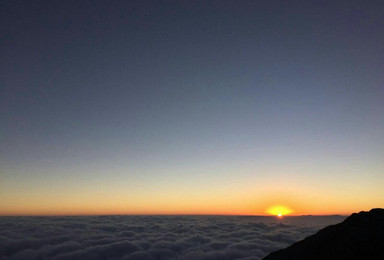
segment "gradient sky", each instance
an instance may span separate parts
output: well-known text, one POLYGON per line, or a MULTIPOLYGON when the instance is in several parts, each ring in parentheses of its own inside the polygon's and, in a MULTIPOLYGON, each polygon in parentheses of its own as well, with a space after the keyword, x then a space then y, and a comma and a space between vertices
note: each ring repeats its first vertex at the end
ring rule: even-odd
POLYGON ((0 52, 0 125, 0 215, 81 214, 265 214, 266 209, 275 204, 288 206, 298 214, 344 214, 384 206, 384 1, 73 1, 9 1, 0 2, 1 43, 0 52))

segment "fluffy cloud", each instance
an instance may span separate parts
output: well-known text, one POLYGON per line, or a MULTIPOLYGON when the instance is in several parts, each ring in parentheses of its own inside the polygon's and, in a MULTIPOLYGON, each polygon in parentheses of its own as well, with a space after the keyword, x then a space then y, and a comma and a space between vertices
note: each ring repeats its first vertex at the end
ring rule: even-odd
POLYGON ((0 259, 131 259, 155 260, 160 259, 205 259, 209 260, 218 259, 241 259, 245 260, 260 259, 271 252, 284 247, 313 233, 324 226, 342 221, 343 217, 336 216, 330 217, 288 217, 281 221, 271 217, 199 216, 96 216, 92 217, 0 217, 0 259))

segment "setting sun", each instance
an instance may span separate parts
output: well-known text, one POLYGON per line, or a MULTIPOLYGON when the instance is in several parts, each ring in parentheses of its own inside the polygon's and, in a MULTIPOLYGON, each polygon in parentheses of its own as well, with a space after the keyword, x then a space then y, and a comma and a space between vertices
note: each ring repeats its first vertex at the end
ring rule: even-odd
POLYGON ((276 206, 272 206, 268 208, 266 212, 272 215, 274 215, 280 217, 284 216, 285 215, 289 214, 293 212, 293 210, 285 206, 277 205, 276 206))

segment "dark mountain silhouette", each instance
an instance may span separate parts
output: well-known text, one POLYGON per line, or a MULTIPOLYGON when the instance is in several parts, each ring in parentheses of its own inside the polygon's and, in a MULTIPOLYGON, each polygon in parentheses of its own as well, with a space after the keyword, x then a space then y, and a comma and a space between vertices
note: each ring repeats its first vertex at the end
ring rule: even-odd
POLYGON ((368 212, 355 213, 346 219, 341 223, 329 226, 321 230, 313 235, 293 244, 285 249, 279 250, 268 255, 264 260, 295 260, 308 259, 315 260, 322 259, 331 260, 335 259, 339 260, 370 259, 384 259, 384 209, 373 209, 368 212))

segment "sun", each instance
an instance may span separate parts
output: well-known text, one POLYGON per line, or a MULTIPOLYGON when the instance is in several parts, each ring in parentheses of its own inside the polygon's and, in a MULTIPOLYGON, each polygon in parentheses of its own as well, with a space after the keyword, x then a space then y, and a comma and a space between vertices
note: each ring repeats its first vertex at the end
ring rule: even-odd
POLYGON ((272 206, 267 209, 266 212, 272 215, 274 215, 280 218, 281 218, 285 215, 287 215, 293 212, 293 210, 285 206, 279 205, 274 205, 276 206, 272 206))

